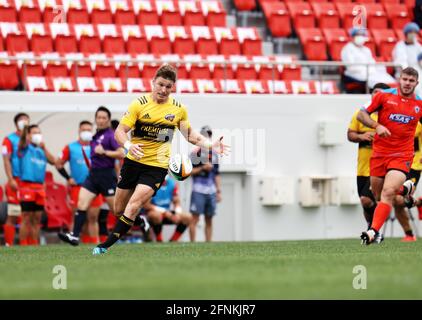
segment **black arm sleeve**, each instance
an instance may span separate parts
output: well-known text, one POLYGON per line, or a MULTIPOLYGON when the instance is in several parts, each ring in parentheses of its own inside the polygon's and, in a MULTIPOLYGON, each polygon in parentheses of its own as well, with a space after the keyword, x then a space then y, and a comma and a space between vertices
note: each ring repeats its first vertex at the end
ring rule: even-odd
POLYGON ((67 180, 69 180, 71 178, 65 168, 64 167, 60 169, 58 169, 58 172, 67 180))

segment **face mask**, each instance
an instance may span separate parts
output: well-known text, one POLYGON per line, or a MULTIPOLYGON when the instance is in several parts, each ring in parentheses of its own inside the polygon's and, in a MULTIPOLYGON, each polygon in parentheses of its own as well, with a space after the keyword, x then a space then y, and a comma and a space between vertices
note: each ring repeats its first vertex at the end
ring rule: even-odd
POLYGON ((80 134, 80 139, 85 142, 88 142, 92 140, 93 135, 91 131, 82 131, 80 134))
POLYGON ((364 44, 367 40, 368 39, 364 36, 355 36, 354 41, 355 44, 359 46, 363 46, 364 44))
POLYGON ((17 126, 20 131, 22 131, 27 124, 28 126, 28 121, 26 120, 20 120, 17 122, 17 126))
POLYGON ((41 144, 42 140, 42 134, 33 134, 31 137, 31 142, 36 145, 37 145, 41 144))
POLYGON ((415 33, 410 33, 410 35, 409 33, 407 37, 408 41, 408 42, 413 43, 415 43, 417 38, 415 33))

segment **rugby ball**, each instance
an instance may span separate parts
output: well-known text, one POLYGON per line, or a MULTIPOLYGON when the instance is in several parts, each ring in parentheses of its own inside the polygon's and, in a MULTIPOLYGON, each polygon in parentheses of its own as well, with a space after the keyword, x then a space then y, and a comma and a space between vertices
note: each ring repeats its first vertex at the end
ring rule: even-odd
POLYGON ((185 154, 175 154, 170 157, 169 166, 169 171, 174 178, 179 181, 182 181, 186 179, 191 175, 193 166, 191 161, 189 157, 185 154))

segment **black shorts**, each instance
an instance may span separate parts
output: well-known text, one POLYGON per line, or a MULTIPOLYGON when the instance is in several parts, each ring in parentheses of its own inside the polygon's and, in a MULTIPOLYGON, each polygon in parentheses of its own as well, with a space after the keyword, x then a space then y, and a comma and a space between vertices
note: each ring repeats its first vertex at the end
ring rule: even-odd
POLYGON ((102 169, 91 169, 88 176, 82 186, 84 188, 93 193, 97 195, 101 194, 106 197, 114 196, 117 182, 117 178, 116 173, 114 168, 106 168, 102 169))
POLYGON ((407 179, 412 181, 415 185, 415 187, 416 187, 420 179, 421 173, 422 172, 417 170, 411 169, 407 175, 407 179))
POLYGON ((376 201, 375 200, 374 196, 370 188, 370 177, 362 176, 357 176, 357 181, 358 193, 359 197, 363 197, 361 196, 367 197, 374 201, 376 201))
POLYGON ((34 200, 34 202, 20 202, 21 210, 21 211, 26 212, 43 211, 45 206, 37 204, 34 200))
POLYGON ((154 190, 154 194, 159 189, 165 178, 168 172, 168 169, 142 164, 132 160, 125 158, 120 173, 119 181, 117 186, 121 189, 135 189, 138 184, 141 184, 149 186, 154 190))

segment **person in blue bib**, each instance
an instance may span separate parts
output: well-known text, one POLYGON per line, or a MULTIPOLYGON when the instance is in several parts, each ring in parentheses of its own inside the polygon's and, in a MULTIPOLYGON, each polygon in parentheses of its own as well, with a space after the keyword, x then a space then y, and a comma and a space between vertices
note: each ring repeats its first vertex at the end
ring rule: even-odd
MULTIPOLYGON (((91 155, 91 149, 90 142, 93 136, 93 126, 91 122, 86 120, 82 120, 79 125, 79 139, 66 145, 63 149, 61 155, 57 160, 56 167, 61 175, 66 179, 70 189, 70 203, 74 213, 77 208, 79 193, 82 186, 89 174, 89 162, 91 155), (67 171, 64 166, 67 162, 69 163, 70 175, 67 171)), ((86 227, 87 226, 86 234, 87 233, 86 239, 82 236, 82 242, 87 243, 99 243, 99 226, 98 222, 100 222, 99 213, 100 212, 99 207, 103 204, 104 200, 102 196, 98 195, 92 202, 88 210, 86 227)), ((105 222, 100 225, 100 227, 105 228, 105 235, 107 235, 107 230, 106 223, 108 211, 106 213, 101 222, 105 222)), ((73 230, 73 223, 68 227, 73 230)))
POLYGON ((20 178, 21 182, 20 189, 20 202, 22 213, 22 227, 19 235, 21 242, 27 238, 29 245, 39 245, 39 233, 42 213, 44 209, 45 199, 46 195, 44 186, 47 163, 54 164, 56 160, 54 156, 46 149, 40 129, 37 125, 30 125, 29 127, 25 127, 24 131, 19 142, 18 155, 20 159, 20 178))
POLYGON ((187 212, 183 212, 180 202, 178 183, 168 175, 167 175, 161 186, 157 191, 155 196, 151 199, 149 203, 145 205, 144 210, 149 222, 150 223, 155 234, 156 240, 158 242, 163 242, 162 233, 162 228, 163 224, 173 224, 177 226, 170 240, 171 241, 178 241, 191 222, 192 218, 191 214, 187 212))
POLYGON ((14 120, 16 131, 11 133, 4 138, 2 145, 2 151, 4 167, 7 178, 7 183, 5 186, 7 201, 7 218, 3 227, 4 229, 5 246, 10 246, 14 244, 15 240, 16 226, 18 217, 21 215, 21 209, 18 195, 20 170, 20 161, 18 155, 18 147, 20 138, 25 125, 29 125, 30 118, 28 114, 24 113, 19 113, 15 115, 14 120))

